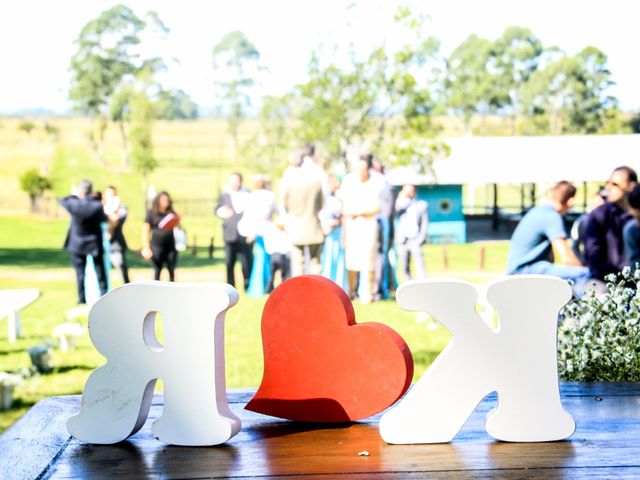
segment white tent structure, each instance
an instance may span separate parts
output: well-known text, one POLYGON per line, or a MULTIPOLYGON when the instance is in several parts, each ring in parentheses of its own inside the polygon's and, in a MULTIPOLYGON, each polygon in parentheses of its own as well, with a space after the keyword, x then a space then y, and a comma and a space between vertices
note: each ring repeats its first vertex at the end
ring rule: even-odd
MULTIPOLYGON (((498 185, 519 185, 521 193, 521 210, 525 209, 525 185, 529 186, 530 205, 536 202, 536 184, 551 185, 561 180, 584 184, 583 208, 587 207, 587 182, 604 182, 617 166, 628 165, 640 173, 640 135, 631 135, 577 135, 555 136, 469 137, 445 138, 444 142, 450 146, 451 152, 449 157, 433 162, 433 172, 420 174, 412 167, 402 167, 388 171, 388 181, 393 185, 413 184, 418 185, 438 184, 442 185, 493 186, 491 205, 483 205, 486 210, 492 210, 493 228, 497 228, 499 215, 498 200, 498 185)), ((473 207, 473 188, 468 188, 469 197, 465 203, 467 208, 473 207)))
POLYGON ((552 183, 562 180, 574 182, 604 182, 615 167, 622 165, 627 165, 640 171, 640 135, 594 135, 568 136, 463 137, 442 139, 451 147, 450 157, 434 162, 433 168, 435 176, 428 174, 417 174, 412 167, 397 168, 389 172, 388 179, 394 186, 406 183, 427 184, 507 184, 552 183))

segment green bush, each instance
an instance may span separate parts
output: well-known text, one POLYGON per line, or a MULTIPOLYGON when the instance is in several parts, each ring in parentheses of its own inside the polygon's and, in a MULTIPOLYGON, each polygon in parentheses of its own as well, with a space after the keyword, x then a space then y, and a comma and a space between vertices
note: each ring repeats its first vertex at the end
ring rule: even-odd
POLYGON ((640 381, 640 293, 638 287, 640 280, 640 269, 633 272, 626 266, 620 274, 606 276, 608 292, 599 296, 590 291, 583 297, 572 300, 563 310, 564 322, 559 329, 558 344, 558 361, 560 377, 564 380, 573 381, 640 381))
POLYGON ((30 134, 31 131, 35 128, 35 124, 30 121, 26 120, 21 122, 18 126, 18 130, 24 131, 26 134, 30 134))
POLYGON ((44 193, 44 192, 52 188, 52 183, 48 178, 41 175, 40 174, 37 169, 29 169, 20 178, 20 183, 22 190, 26 192, 29 196, 31 201, 31 210, 36 211, 37 199, 40 198, 44 193))

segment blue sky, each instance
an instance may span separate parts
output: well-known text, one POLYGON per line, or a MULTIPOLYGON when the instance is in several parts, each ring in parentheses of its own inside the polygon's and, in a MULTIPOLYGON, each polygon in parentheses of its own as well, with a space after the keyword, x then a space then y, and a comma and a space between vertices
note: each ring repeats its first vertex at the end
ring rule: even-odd
MULTIPOLYGON (((178 58, 180 63, 171 64, 165 80, 168 84, 185 90, 203 107, 215 105, 211 50, 224 34, 235 29, 242 30, 258 48, 270 73, 262 78, 262 93, 282 94, 294 83, 304 81, 310 50, 327 39, 342 45, 352 41, 364 49, 384 38, 394 40, 396 33, 392 19, 395 2, 378 0, 358 1, 352 9, 345 8, 353 2, 333 0, 312 1, 276 0, 194 1, 133 0, 126 2, 139 16, 151 9, 156 10, 172 32, 161 46, 166 56, 178 58)), ((633 0, 543 0, 531 1, 507 0, 426 0, 415 4, 432 17, 426 29, 442 41, 441 52, 447 55, 472 32, 493 40, 509 25, 528 26, 547 46, 557 45, 571 55, 587 45, 597 46, 609 56, 609 66, 617 85, 610 91, 620 99, 622 109, 640 112, 640 66, 634 38, 640 13, 640 3, 633 0)), ((74 52, 73 42, 84 24, 118 2, 102 0, 68 1, 23 0, 0 3, 0 56, 2 68, 0 79, 0 112, 44 108, 61 112, 68 109, 69 60, 74 52)))

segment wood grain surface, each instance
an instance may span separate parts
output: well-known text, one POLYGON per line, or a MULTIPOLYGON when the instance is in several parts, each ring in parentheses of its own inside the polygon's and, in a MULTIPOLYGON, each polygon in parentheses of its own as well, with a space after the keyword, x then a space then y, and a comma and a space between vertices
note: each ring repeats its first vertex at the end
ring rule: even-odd
POLYGON ((319 425, 284 421, 247 411, 244 407, 254 390, 229 390, 229 399, 232 410, 242 418, 242 431, 225 445, 214 447, 178 447, 163 444, 152 438, 149 423, 158 418, 162 410, 162 396, 156 396, 147 422, 140 432, 125 442, 110 446, 93 446, 69 437, 65 427, 65 420, 79 409, 80 396, 52 397, 38 403, 19 421, 0 437, 0 479, 56 478, 181 478, 185 479, 275 477, 334 478, 339 476, 360 479, 368 478, 417 479, 433 474, 438 478, 486 479, 491 478, 640 478, 640 384, 598 384, 568 383, 561 386, 564 407, 576 418, 577 430, 570 440, 550 443, 507 443, 494 441, 484 430, 484 417, 495 405, 495 394, 483 400, 452 443, 437 445, 387 445, 380 438, 377 424, 379 416, 349 425, 319 425))

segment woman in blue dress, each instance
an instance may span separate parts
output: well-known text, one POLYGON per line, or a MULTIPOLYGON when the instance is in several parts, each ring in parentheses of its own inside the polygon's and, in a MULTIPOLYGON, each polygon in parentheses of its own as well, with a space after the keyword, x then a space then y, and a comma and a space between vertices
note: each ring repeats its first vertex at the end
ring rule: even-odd
POLYGON ((242 217, 238 224, 238 232, 248 240, 255 239, 253 245, 253 264, 247 292, 250 296, 258 297, 267 293, 267 287, 270 277, 270 263, 269 256, 266 250, 263 235, 266 226, 270 222, 275 211, 275 196, 269 188, 269 181, 263 176, 259 175, 254 178, 254 188, 247 200, 242 217))
POLYGON ((329 180, 330 194, 324 207, 320 213, 321 225, 325 234, 325 238, 321 262, 322 262, 322 269, 321 274, 335 282, 346 291, 348 291, 347 280, 344 258, 344 248, 342 222, 342 203, 336 195, 337 190, 340 186, 340 180, 334 175, 330 175, 329 180))

